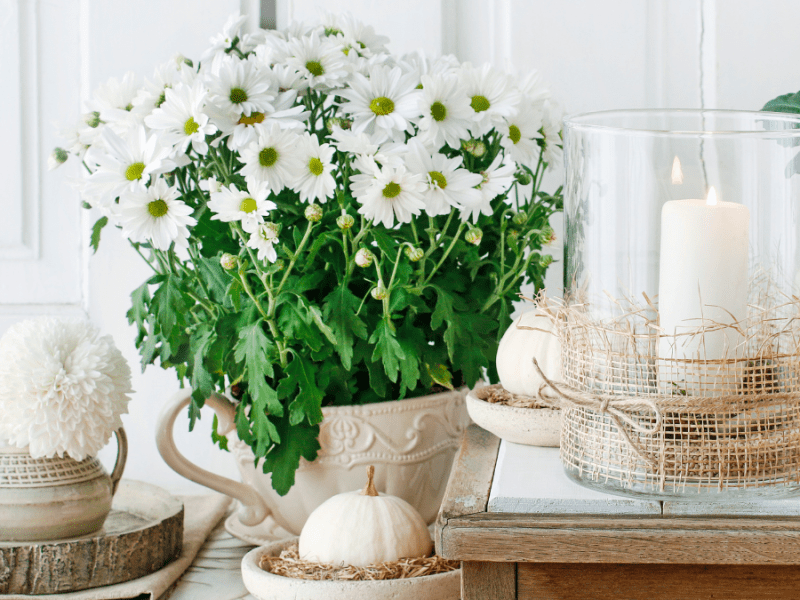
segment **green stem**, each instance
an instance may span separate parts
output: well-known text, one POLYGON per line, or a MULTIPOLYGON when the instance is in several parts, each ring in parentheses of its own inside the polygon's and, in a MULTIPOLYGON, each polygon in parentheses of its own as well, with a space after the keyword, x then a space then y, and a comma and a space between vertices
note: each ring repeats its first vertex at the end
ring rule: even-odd
POLYGON ((458 240, 465 227, 465 223, 461 223, 450 244, 437 264, 425 280, 422 285, 424 286, 428 284, 430 280, 435 274, 447 258, 454 246, 458 240))
POLYGON ((301 241, 292 257, 288 266, 275 293, 275 297, 278 298, 288 278, 291 273, 296 262, 309 239, 314 225, 313 223, 309 222, 305 233, 301 241))

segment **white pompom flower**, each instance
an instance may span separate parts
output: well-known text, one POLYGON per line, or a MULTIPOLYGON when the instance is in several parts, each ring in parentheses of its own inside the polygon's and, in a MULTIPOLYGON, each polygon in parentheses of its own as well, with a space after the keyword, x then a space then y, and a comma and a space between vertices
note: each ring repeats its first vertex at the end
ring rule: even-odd
POLYGON ((129 366, 109 336, 100 336, 99 331, 86 320, 43 317, 17 323, 9 329, 0 341, 0 438, 17 447, 23 448, 27 446, 32 457, 36 458, 68 455, 79 461, 96 454, 109 440, 113 432, 122 426, 120 415, 126 413, 131 389, 129 366))

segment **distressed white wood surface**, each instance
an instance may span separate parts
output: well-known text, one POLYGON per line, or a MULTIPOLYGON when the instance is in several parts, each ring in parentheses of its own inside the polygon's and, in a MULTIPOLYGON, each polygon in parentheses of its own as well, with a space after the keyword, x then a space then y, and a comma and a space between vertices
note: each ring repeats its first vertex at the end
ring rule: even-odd
POLYGON ((550 514, 624 514, 656 515, 661 514, 661 503, 656 501, 643 501, 605 494, 583 487, 570 480, 564 472, 560 461, 558 448, 543 448, 516 444, 503 441, 500 447, 487 512, 550 514))
POLYGON ((663 502, 663 514, 673 516, 800 516, 800 498, 795 499, 764 501, 719 503, 707 502, 689 502, 667 501, 663 502))

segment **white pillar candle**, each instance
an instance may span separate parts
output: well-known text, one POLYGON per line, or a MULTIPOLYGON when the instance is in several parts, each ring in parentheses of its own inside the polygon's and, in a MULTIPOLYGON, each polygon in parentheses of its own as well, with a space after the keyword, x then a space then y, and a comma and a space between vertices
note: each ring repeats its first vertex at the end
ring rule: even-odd
MULTIPOLYGON (((749 230, 750 211, 741 204, 717 201, 712 187, 707 200, 693 199, 669 201, 662 207, 659 295, 659 323, 662 329, 659 346, 659 358, 715 361, 743 356, 743 335, 733 327, 719 327, 737 322, 744 328, 747 315, 749 230), (712 330, 693 336, 702 327, 712 330)), ((689 393, 701 389, 725 388, 729 391, 736 383, 730 376, 725 376, 726 365, 718 364, 702 368, 692 367, 686 372, 686 363, 678 361, 659 364, 659 379, 662 393, 689 393)))

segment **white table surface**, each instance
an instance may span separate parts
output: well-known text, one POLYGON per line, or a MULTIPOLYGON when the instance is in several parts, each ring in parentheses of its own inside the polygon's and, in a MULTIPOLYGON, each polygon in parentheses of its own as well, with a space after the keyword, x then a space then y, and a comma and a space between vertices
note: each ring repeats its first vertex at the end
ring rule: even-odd
POLYGON ((647 501, 606 494, 582 486, 569 479, 563 470, 559 457, 559 449, 526 446, 502 441, 500 447, 487 512, 505 512, 543 514, 611 514, 646 515, 661 514, 674 516, 721 515, 758 516, 767 515, 800 516, 800 499, 744 502, 665 501, 647 501))

